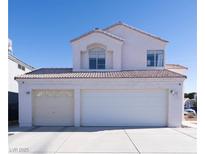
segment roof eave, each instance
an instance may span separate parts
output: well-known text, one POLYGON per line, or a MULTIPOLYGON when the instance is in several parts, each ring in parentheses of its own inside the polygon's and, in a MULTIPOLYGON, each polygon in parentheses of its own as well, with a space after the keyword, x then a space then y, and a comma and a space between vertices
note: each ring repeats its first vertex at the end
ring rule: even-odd
POLYGON ((35 79, 187 79, 187 77, 186 76, 182 76, 180 77, 138 77, 140 78, 132 77, 87 77, 89 78, 81 77, 48 77, 50 78, 46 77, 15 77, 15 80, 23 80, 32 79, 30 80, 35 79))
POLYGON ((17 63, 21 63, 20 64, 25 66, 27 68, 31 70, 31 71, 35 69, 36 68, 24 62, 13 55, 9 54, 8 55, 8 59, 9 59, 17 63))
POLYGON ((97 30, 93 30, 89 32, 82 35, 71 40, 70 39, 70 43, 72 43, 81 39, 89 35, 94 33, 98 33, 103 34, 114 39, 119 40, 117 41, 122 41, 123 43, 124 39, 117 37, 119 36, 114 36, 114 34, 108 34, 108 32, 104 33, 103 31, 97 30))

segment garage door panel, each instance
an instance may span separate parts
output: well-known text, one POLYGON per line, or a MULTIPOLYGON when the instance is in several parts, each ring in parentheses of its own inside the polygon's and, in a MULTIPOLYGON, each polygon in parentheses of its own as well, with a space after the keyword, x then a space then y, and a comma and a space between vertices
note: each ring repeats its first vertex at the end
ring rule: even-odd
POLYGON ((74 108, 73 91, 69 90, 33 90, 32 94, 33 122, 34 125, 49 126, 72 126, 74 122, 74 108))
POLYGON ((81 97, 81 125, 86 126, 167 126, 167 94, 166 90, 82 90, 81 97))

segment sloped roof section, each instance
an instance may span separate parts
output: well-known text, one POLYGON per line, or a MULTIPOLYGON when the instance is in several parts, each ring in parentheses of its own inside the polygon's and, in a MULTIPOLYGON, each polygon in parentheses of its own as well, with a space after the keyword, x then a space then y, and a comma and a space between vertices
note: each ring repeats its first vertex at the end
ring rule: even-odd
POLYGON ((70 42, 73 42, 81 39, 82 38, 94 33, 100 33, 112 38, 117 39, 115 40, 123 41, 123 38, 122 38, 118 36, 113 34, 100 29, 95 29, 91 31, 89 31, 89 32, 82 35, 78 37, 71 40, 70 42))
POLYGON ((123 71, 91 71, 83 72, 85 71, 80 72, 72 71, 72 69, 70 68, 41 68, 36 70, 17 77, 14 79, 89 79, 94 78, 92 79, 109 78, 186 78, 186 76, 170 71, 166 69, 160 70, 139 70, 127 71, 129 70, 123 71))
POLYGON ((119 25, 122 25, 128 28, 138 32, 140 33, 148 36, 159 40, 164 42, 168 42, 168 41, 159 37, 144 31, 129 25, 120 21, 110 26, 103 29, 105 31, 107 31, 109 29, 119 25))
POLYGON ((165 67, 167 69, 189 69, 187 67, 177 64, 166 64, 165 67))
POLYGON ((32 66, 27 64, 13 55, 12 54, 8 54, 8 59, 9 59, 17 63, 22 65, 27 68, 31 70, 32 70, 36 69, 32 66))

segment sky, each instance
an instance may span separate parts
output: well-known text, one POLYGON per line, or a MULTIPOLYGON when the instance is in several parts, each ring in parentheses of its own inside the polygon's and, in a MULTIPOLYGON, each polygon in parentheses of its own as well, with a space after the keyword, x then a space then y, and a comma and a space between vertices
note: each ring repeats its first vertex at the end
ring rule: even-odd
POLYGON ((166 56, 165 63, 178 64, 188 67, 187 78, 184 85, 185 92, 191 92, 196 91, 196 0, 9 0, 9 37, 13 43, 13 52, 15 56, 27 63, 37 68, 46 67, 72 67, 72 53, 71 46, 69 41, 74 38, 95 28, 104 28, 117 22, 120 21, 150 33, 161 37, 169 42, 166 48, 166 56))

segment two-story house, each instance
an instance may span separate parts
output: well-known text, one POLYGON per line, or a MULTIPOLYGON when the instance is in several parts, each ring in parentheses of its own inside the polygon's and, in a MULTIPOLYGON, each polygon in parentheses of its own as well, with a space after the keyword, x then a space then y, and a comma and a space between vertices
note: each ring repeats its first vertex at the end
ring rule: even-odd
POLYGON ((171 71, 166 68, 166 52, 165 48, 168 42, 165 40, 153 35, 137 29, 126 24, 119 22, 104 29, 95 29, 81 36, 71 40, 73 55, 73 68, 42 68, 15 78, 19 84, 20 96, 19 98, 20 126, 113 126, 157 126, 180 127, 183 117, 183 83, 186 77, 182 74, 171 71))

